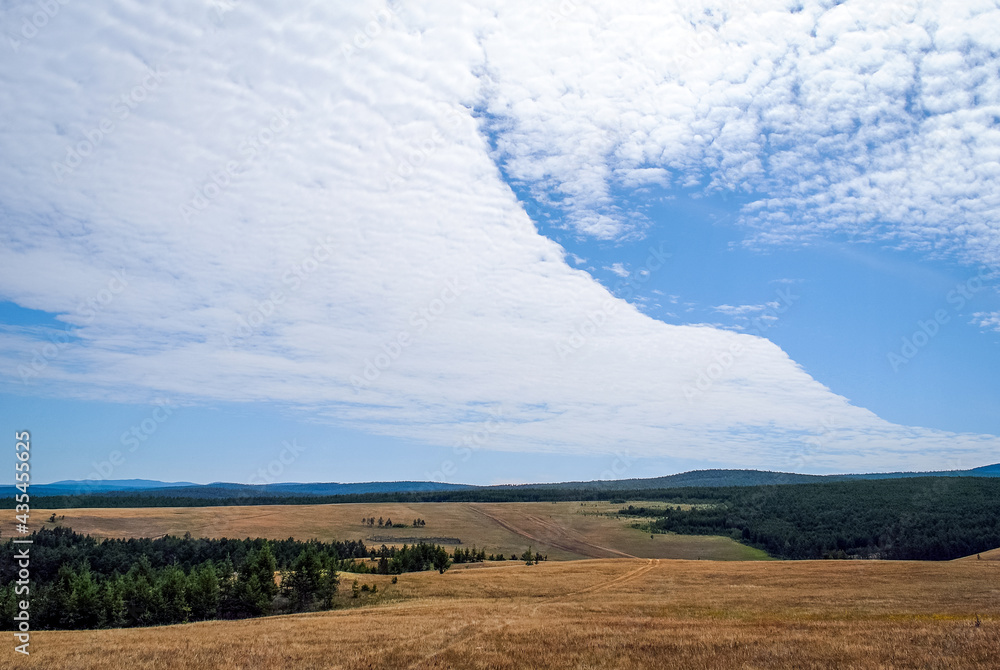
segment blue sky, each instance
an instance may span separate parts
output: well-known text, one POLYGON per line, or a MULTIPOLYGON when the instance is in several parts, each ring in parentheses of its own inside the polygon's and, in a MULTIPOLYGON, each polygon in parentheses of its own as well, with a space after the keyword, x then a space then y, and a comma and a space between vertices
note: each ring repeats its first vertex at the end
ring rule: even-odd
MULTIPOLYGON (((757 312, 779 316, 762 331, 825 386, 893 422, 927 426, 952 431, 1000 432, 1000 395, 988 362, 997 360, 1000 334, 980 327, 972 315, 998 310, 998 295, 985 283, 973 282, 966 299, 959 288, 978 275, 979 269, 873 244, 853 243, 844 235, 801 247, 760 250, 741 247, 745 234, 735 223, 740 211, 734 199, 678 197, 653 203, 646 210, 652 222, 646 238, 622 243, 581 239, 550 224, 540 230, 588 262, 581 264, 609 289, 635 290, 635 302, 650 316, 674 324, 706 323, 739 330, 753 330, 752 311, 742 316, 718 310, 719 305, 760 305, 781 300, 781 290, 795 299, 786 311, 764 310, 757 312), (918 354, 894 365, 889 353, 901 354, 905 343, 943 308, 948 318, 918 354), (642 268, 651 247, 663 246, 671 255, 669 263, 646 279, 620 276, 621 269, 642 268)), ((543 211, 533 210, 535 221, 546 221, 543 211)))
POLYGON ((112 1, 65 7, 35 32, 22 27, 38 8, 27 2, 3 11, 10 53, 0 66, 0 242, 0 428, 33 431, 36 482, 99 477, 197 481, 349 481, 419 479, 488 483, 653 476, 702 467, 740 467, 817 472, 967 468, 998 460, 1000 388, 994 381, 1000 343, 999 94, 995 5, 820 3, 637 3, 627 11, 600 3, 400 6, 375 2, 346 6, 220 5, 217 11, 179 10, 172 21, 131 15, 112 1))

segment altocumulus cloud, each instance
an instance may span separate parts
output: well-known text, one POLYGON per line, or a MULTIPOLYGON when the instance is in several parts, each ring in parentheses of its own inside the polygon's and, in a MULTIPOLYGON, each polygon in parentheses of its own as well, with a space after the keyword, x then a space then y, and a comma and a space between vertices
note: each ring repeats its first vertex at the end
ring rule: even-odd
MULTIPOLYGON (((489 448, 689 457, 748 465, 770 465, 804 453, 812 470, 939 467, 951 459, 986 460, 1000 447, 998 438, 893 425, 833 394, 767 339, 708 327, 668 325, 648 317, 569 264, 561 247, 539 234, 502 177, 495 161, 557 200, 583 234, 615 238, 643 225, 613 210, 611 188, 678 183, 770 193, 769 206, 745 213, 761 241, 781 241, 865 222, 862 212, 875 212, 883 227, 868 232, 922 245, 938 232, 977 263, 995 262, 996 230, 988 216, 996 195, 977 191, 992 169, 985 159, 996 143, 958 151, 957 125, 986 123, 970 100, 997 94, 973 72, 988 19, 931 8, 885 17, 848 4, 832 10, 726 4, 709 13, 685 4, 675 20, 660 5, 636 6, 628 16, 574 2, 553 16, 533 3, 475 7, 457 3, 415 5, 238 3, 220 16, 199 5, 140 15, 115 2, 71 3, 1 64, 0 193, 5 240, 0 252, 2 298, 60 315, 75 337, 38 375, 76 397, 286 402, 330 421, 434 443, 454 443, 501 405, 507 422, 489 448), (55 176, 53 168, 153 69, 159 79, 71 173, 55 176), (76 310, 101 291, 113 271, 125 271, 130 285, 91 320, 76 310), (314 258, 318 244, 330 250, 290 291, 284 279, 314 258), (231 347, 226 340, 248 314, 258 314, 252 336, 231 347), (180 209, 214 182, 210 205, 185 218, 180 209), (363 386, 350 381, 382 354, 378 377, 363 386), (944 230, 943 220, 964 206, 966 231, 944 230), (571 356, 559 356, 557 345, 572 334, 579 340, 571 356), (932 147, 948 172, 916 158, 932 147), (484 128, 475 108, 504 123, 484 128), (800 161, 807 178, 788 188, 800 161), (282 131, 261 135, 280 114, 282 131), (950 28, 926 29, 941 14, 950 28), (924 112, 899 106, 903 94, 924 112), (920 210, 919 231, 906 214, 920 210)), ((18 384, 16 370, 45 336, 36 328, 0 331, 1 370, 18 384)), ((26 3, 7 12, 15 17, 34 11, 26 3)))

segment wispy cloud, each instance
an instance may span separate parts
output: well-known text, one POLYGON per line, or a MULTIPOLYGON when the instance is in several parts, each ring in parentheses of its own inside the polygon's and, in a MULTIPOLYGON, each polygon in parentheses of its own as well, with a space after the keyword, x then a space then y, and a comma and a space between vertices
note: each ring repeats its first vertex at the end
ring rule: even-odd
POLYGON ((973 314, 973 323, 984 329, 1000 332, 1000 312, 978 312, 973 314))
POLYGON ((620 277, 625 278, 629 277, 631 275, 630 271, 625 268, 622 263, 614 263, 610 266, 604 266, 603 270, 604 269, 620 277))
POLYGON ((725 304, 712 307, 717 312, 732 316, 741 316, 757 314, 769 309, 774 309, 780 306, 780 302, 772 301, 766 303, 753 305, 742 305, 734 306, 725 304))
POLYGON ((789 244, 836 232, 995 266, 1000 260, 1000 193, 993 187, 1000 173, 996 158, 1000 142, 995 120, 1000 91, 995 85, 1000 43, 991 26, 1000 20, 1000 10, 992 4, 932 2, 801 2, 727 3, 723 11, 715 2, 632 2, 627 17, 607 3, 581 0, 554 30, 545 20, 531 21, 532 10, 498 10, 497 29, 483 40, 490 64, 489 104, 505 166, 514 177, 534 185, 537 194, 564 209, 581 233, 598 237, 629 234, 637 227, 616 207, 612 193, 649 181, 711 191, 743 191, 761 194, 742 211, 755 244, 789 244))

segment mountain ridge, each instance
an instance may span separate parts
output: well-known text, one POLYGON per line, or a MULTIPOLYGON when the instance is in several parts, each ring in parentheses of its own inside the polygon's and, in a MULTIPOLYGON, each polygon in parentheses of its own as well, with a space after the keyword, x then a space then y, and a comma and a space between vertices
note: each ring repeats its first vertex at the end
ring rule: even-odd
POLYGON ((332 482, 253 484, 222 482, 199 484, 188 482, 164 482, 142 479, 120 480, 64 480, 47 484, 30 485, 34 495, 132 494, 146 494, 173 497, 212 498, 271 496, 278 497, 310 495, 348 495, 352 494, 448 491, 476 489, 572 489, 601 491, 662 489, 698 486, 708 487, 729 486, 759 486, 856 480, 893 479, 936 476, 941 477, 1000 477, 1000 463, 964 470, 913 472, 860 473, 817 475, 750 469, 703 469, 650 478, 576 481, 528 484, 483 486, 411 480, 344 483, 332 482))

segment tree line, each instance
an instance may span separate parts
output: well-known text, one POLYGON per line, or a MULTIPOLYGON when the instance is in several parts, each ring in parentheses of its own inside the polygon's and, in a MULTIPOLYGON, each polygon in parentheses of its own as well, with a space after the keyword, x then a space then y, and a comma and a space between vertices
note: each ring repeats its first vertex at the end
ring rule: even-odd
POLYGON ((930 477, 886 480, 868 480, 805 484, 686 490, 685 502, 712 503, 686 510, 676 506, 624 507, 618 514, 651 520, 635 524, 650 532, 726 535, 780 558, 797 559, 841 558, 874 558, 908 560, 948 560, 1000 547, 1000 480, 969 477, 930 477))
MULTIPOLYGON (((377 520, 377 526, 380 528, 407 527, 407 523, 393 522, 391 518, 385 519, 380 516, 377 520)), ((376 519, 373 515, 372 517, 364 517, 362 520, 362 526, 372 527, 376 527, 376 519)), ((426 521, 420 518, 414 518, 411 523, 412 527, 417 528, 426 526, 426 521)))
MULTIPOLYGON (((426 544, 379 549, 379 568, 369 567, 372 550, 359 541, 334 542, 282 540, 173 537, 98 540, 62 527, 32 533, 29 594, 16 593, 18 565, 12 559, 0 562, 0 616, 4 629, 11 629, 18 600, 29 600, 32 629, 110 628, 169 624, 220 618, 237 619, 280 613, 328 609, 336 605, 340 571, 389 574, 436 569, 443 573, 452 563, 452 556, 442 547, 426 544)), ((7 558, 15 554, 11 539, 2 546, 7 558)))
MULTIPOLYGON (((76 563, 53 564, 36 556, 32 547, 30 594, 16 594, 14 583, 6 582, 0 586, 0 617, 5 628, 11 629, 17 600, 27 599, 30 603, 31 622, 34 629, 77 629, 125 627, 170 624, 219 618, 236 619, 267 615, 274 612, 279 589, 275 579, 276 561, 269 543, 264 543, 260 549, 251 548, 237 564, 229 556, 221 561, 206 560, 187 569, 177 563, 155 568, 149 556, 141 553, 124 574, 115 569, 110 575, 94 569, 86 559, 76 563)), ((338 578, 335 569, 325 568, 321 581, 326 594, 335 593, 338 578)), ((327 599, 319 605, 323 608, 331 604, 327 599)), ((34 537, 45 541, 42 531, 34 537)), ((318 591, 308 604, 313 605, 318 591)))
MULTIPOLYGON (((100 494, 57 495, 32 497, 33 507, 51 509, 149 507, 186 507, 363 503, 480 502, 510 502, 662 500, 675 502, 723 498, 732 489, 761 489, 773 486, 796 486, 801 485, 828 486, 864 484, 890 485, 901 480, 872 478, 855 480, 835 480, 805 484, 782 483, 778 484, 755 484, 743 486, 697 486, 650 488, 641 487, 629 488, 595 488, 571 484, 549 485, 514 485, 438 491, 381 492, 332 495, 259 495, 243 492, 229 494, 217 491, 202 497, 190 497, 176 493, 129 491, 100 494)), ((908 477, 904 481, 979 481, 1000 490, 1000 477, 944 476, 908 477)), ((725 471, 725 478, 732 481, 752 480, 762 474, 752 471, 742 472, 725 471)), ((1 496, 0 508, 12 508, 16 503, 13 496, 1 496)))
MULTIPOLYGON (((487 556, 485 550, 456 548, 451 554, 441 546, 426 543, 374 549, 359 541, 283 540, 175 537, 115 539, 98 540, 63 526, 32 533, 29 594, 17 593, 18 566, 14 560, 0 561, 0 629, 12 629, 18 601, 29 600, 32 629, 85 629, 162 625, 214 619, 239 619, 275 614, 329 609, 336 606, 340 572, 392 575, 430 570, 446 571, 452 564, 507 559, 501 554, 487 556)), ((530 565, 548 558, 528 549, 519 557, 530 565)), ((378 589, 353 582, 352 598, 378 589)), ((1 545, 6 557, 15 555, 12 539, 1 545)))

